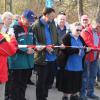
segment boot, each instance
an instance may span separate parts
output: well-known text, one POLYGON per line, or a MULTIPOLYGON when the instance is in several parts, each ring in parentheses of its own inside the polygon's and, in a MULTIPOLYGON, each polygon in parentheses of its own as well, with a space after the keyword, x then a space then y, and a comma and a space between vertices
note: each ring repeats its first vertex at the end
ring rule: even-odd
POLYGON ((70 98, 70 100, 79 100, 79 96, 77 95, 71 95, 70 98))
POLYGON ((68 100, 68 97, 67 96, 63 96, 62 99, 63 100, 68 100))

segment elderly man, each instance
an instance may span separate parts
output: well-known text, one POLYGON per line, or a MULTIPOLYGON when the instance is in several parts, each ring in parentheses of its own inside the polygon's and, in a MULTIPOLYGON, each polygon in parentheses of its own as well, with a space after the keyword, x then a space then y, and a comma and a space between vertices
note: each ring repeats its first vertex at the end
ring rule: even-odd
POLYGON ((55 24, 53 20, 55 16, 55 10, 52 8, 44 8, 43 11, 43 15, 34 23, 32 27, 34 31, 35 35, 37 39, 38 44, 43 45, 47 45, 47 46, 46 48, 43 48, 41 47, 37 55, 36 60, 38 76, 37 84, 36 89, 36 100, 47 100, 48 94, 49 85, 50 85, 53 75, 54 77, 53 72, 53 70, 56 65, 55 65, 56 63, 55 62, 57 57, 56 54, 55 49, 50 46, 49 47, 48 45, 58 45, 58 41, 59 42, 56 28, 55 24))
MULTIPOLYGON (((27 82, 28 79, 32 68, 33 68, 34 64, 34 49, 30 48, 19 48, 14 56, 10 57, 9 60, 9 71, 10 69, 9 76, 9 83, 11 83, 9 94, 11 100, 26 100, 25 98, 25 94, 27 82)), ((18 22, 13 25, 12 30, 13 30, 12 32, 14 33, 10 33, 10 35, 14 34, 16 38, 16 39, 18 42, 18 44, 25 45, 31 45, 35 44, 35 40, 33 32, 31 27, 30 26, 34 21, 34 15, 33 11, 29 10, 25 10, 22 14, 21 18, 22 19, 18 21, 18 22)))
MULTIPOLYGON (((80 92, 81 98, 81 100, 86 100, 88 95, 89 98, 95 99, 99 98, 93 93, 95 93, 94 90, 94 86, 97 73, 98 63, 97 64, 98 54, 99 52, 95 50, 93 52, 93 50, 91 51, 86 55, 84 67, 83 79, 81 93, 80 92)), ((86 29, 82 31, 81 36, 82 36, 84 40, 87 45, 88 46, 93 48, 97 48, 100 47, 100 40, 99 36, 100 32, 100 20, 97 19, 95 23, 94 22, 93 27, 91 30, 89 27, 86 29)))

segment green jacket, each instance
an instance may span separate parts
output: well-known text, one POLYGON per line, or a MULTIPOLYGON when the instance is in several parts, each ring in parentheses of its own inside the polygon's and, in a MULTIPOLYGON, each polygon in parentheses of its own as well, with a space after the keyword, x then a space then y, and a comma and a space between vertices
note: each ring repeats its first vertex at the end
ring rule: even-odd
MULTIPOLYGON (((46 45, 46 40, 45 31, 45 27, 43 23, 42 25, 42 23, 39 18, 38 20, 36 20, 32 27, 32 28, 34 31, 37 42, 37 44, 42 45, 46 45)), ((52 40, 53 44, 54 45, 59 45, 60 44, 57 31, 54 21, 51 23, 50 24, 50 32, 52 33, 51 37, 53 41, 52 40)), ((39 52, 34 55, 35 57, 35 63, 41 65, 45 64, 45 58, 46 50, 45 49, 39 52)), ((55 52, 57 55, 57 51, 58 51, 56 47, 55 52)))
MULTIPOLYGON (((16 53, 16 54, 8 58, 10 59, 8 60, 9 62, 9 69, 30 69, 34 67, 34 54, 27 54, 27 52, 28 48, 19 48, 16 53)), ((18 23, 19 24, 15 24, 13 27, 13 28, 17 42, 19 43, 17 44, 26 45, 31 45, 35 44, 35 40, 32 28, 29 27, 28 30, 27 34, 26 32, 25 32, 23 27, 18 23)))

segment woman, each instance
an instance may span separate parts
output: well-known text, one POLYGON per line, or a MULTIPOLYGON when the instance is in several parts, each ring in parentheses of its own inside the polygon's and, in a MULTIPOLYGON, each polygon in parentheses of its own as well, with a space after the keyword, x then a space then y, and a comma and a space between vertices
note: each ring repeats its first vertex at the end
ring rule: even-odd
POLYGON ((82 27, 80 23, 76 22, 77 23, 72 24, 71 28, 71 32, 65 35, 63 39, 62 40, 63 44, 66 46, 74 46, 74 49, 73 47, 69 47, 64 49, 60 51, 59 55, 60 57, 63 56, 63 59, 59 61, 58 66, 60 66, 61 70, 60 68, 59 82, 58 86, 58 90, 63 92, 64 93, 64 97, 63 95, 62 100, 68 100, 68 95, 71 94, 70 99, 71 100, 77 100, 79 99, 77 93, 80 91, 82 83, 82 79, 83 63, 86 49, 85 51, 84 47, 82 50, 82 48, 78 48, 78 47, 82 47, 86 46, 86 45, 83 39, 81 38, 80 33, 82 29, 82 27))
POLYGON ((15 38, 16 37, 12 37, 8 39, 6 39, 8 38, 3 35, 5 34, 0 33, 0 100, 5 100, 5 85, 8 80, 8 68, 7 61, 8 57, 14 55, 16 53, 17 47, 17 42, 15 38), (8 41, 9 40, 11 41, 8 41))

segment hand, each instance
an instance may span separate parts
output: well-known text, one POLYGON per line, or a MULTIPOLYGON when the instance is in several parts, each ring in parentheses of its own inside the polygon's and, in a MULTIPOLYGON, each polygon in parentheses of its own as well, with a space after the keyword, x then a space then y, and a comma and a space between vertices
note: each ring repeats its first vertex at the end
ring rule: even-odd
POLYGON ((62 46, 59 48, 64 49, 66 48, 64 44, 59 45, 62 46))
POLYGON ((41 51, 46 47, 44 46, 38 45, 37 47, 36 45, 36 49, 37 51, 41 51))
POLYGON ((31 48, 28 48, 27 54, 33 54, 34 52, 35 51, 31 48))
POLYGON ((54 51, 52 47, 48 46, 47 45, 46 50, 50 53, 52 53, 54 51))

